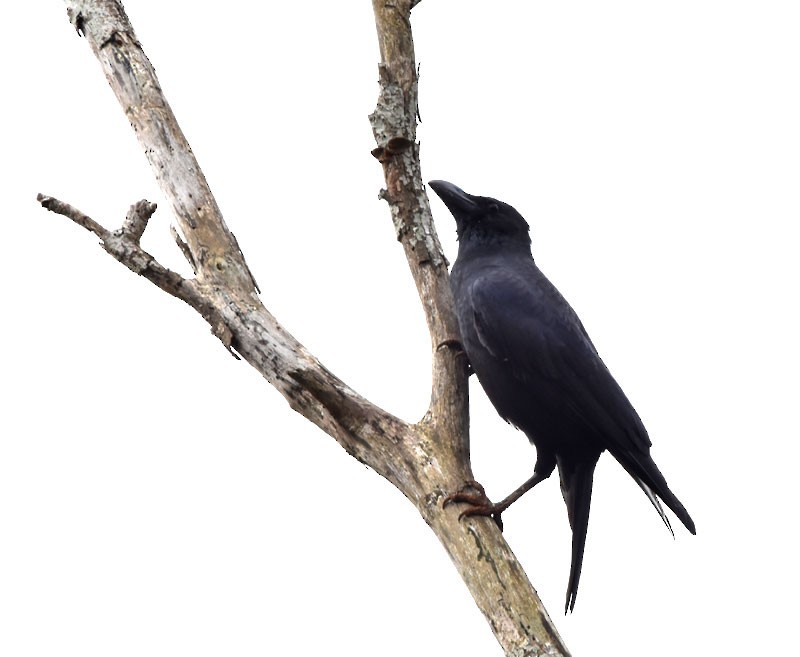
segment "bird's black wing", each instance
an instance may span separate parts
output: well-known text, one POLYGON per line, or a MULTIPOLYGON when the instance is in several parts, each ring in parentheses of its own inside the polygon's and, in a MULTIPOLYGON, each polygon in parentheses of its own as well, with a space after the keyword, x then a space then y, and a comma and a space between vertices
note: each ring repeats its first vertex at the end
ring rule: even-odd
POLYGON ((660 497, 692 532, 694 525, 684 507, 670 491, 664 478, 650 456, 650 441, 642 421, 601 359, 576 314, 554 286, 536 268, 525 272, 497 268, 471 282, 469 295, 475 332, 483 347, 501 362, 507 363, 514 377, 524 386, 531 381, 544 379, 559 394, 559 402, 567 407, 573 417, 583 423, 589 434, 596 436, 600 447, 607 449, 638 483, 669 527, 669 523, 656 497, 660 497))
POLYGON ((504 270, 496 270, 472 282, 470 296, 475 332, 484 348, 500 361, 507 363, 514 377, 524 386, 530 381, 543 379, 559 392, 560 400, 602 440, 605 448, 613 452, 650 449, 650 442, 643 424, 601 359, 576 314, 552 284, 537 271, 538 276, 531 277, 504 270))

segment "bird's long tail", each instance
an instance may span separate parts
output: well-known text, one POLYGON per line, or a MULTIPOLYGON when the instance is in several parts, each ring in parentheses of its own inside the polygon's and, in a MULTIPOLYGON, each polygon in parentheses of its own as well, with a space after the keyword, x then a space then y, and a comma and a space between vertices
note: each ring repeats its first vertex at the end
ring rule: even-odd
POLYGON ((587 532, 593 483, 593 476, 598 457, 593 459, 582 461, 572 461, 558 460, 558 466, 562 492, 567 508, 569 520, 572 530, 572 558, 566 598, 565 613, 574 609, 580 577, 587 532))

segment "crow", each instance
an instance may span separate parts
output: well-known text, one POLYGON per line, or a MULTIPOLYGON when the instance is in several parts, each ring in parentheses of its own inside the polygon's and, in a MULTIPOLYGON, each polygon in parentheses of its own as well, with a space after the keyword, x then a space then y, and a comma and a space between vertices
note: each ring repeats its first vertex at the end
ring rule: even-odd
POLYGON ((491 502, 478 482, 469 482, 459 491, 447 497, 445 503, 469 503, 462 516, 481 515, 493 517, 502 530, 500 514, 526 492, 551 475, 557 465, 572 532, 572 557, 566 597, 565 613, 574 609, 583 559, 595 467, 602 452, 607 449, 643 490, 671 532, 672 528, 658 498, 670 508, 693 535, 696 526, 650 456, 651 442, 640 418, 601 359, 576 313, 533 261, 528 223, 512 206, 492 198, 470 195, 451 183, 439 180, 428 183, 455 217, 459 248, 450 278, 461 336, 460 344, 472 369, 501 418, 522 430, 537 450, 533 476, 498 504, 491 502))

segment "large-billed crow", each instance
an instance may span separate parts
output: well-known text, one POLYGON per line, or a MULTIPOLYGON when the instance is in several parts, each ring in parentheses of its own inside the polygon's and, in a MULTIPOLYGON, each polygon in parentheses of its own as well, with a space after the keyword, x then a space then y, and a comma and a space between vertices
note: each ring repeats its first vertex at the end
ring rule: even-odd
POLYGON ((558 468, 572 532, 572 560, 566 599, 566 610, 574 609, 587 531, 594 469, 601 453, 607 449, 640 486, 670 528, 659 498, 670 508, 693 535, 696 527, 685 508, 670 490, 665 479, 650 456, 651 443, 642 421, 601 359, 576 313, 537 267, 532 256, 528 224, 513 207, 495 199, 470 195, 447 181, 433 181, 429 183, 455 217, 460 250, 450 274, 463 349, 486 394, 502 418, 521 429, 536 447, 537 457, 533 476, 504 500, 493 505, 474 481, 447 500, 471 504, 462 515, 491 515, 500 524, 500 512, 558 468))

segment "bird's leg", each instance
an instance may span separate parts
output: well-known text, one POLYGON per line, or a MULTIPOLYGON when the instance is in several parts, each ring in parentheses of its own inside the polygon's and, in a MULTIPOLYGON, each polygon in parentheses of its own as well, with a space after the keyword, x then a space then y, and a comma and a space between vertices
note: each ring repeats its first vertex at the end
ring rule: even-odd
POLYGON ((496 504, 500 511, 504 511, 506 509, 523 495, 534 487, 539 483, 549 477, 550 471, 545 474, 535 470, 533 476, 500 502, 496 504))
POLYGON ((491 517, 502 532, 503 526, 501 515, 510 505, 539 483, 548 477, 552 472, 552 468, 542 470, 535 470, 533 476, 500 502, 495 504, 488 498, 483 487, 475 480, 467 481, 461 489, 445 498, 443 505, 445 507, 452 502, 471 504, 468 508, 461 512, 459 519, 477 515, 491 517))

